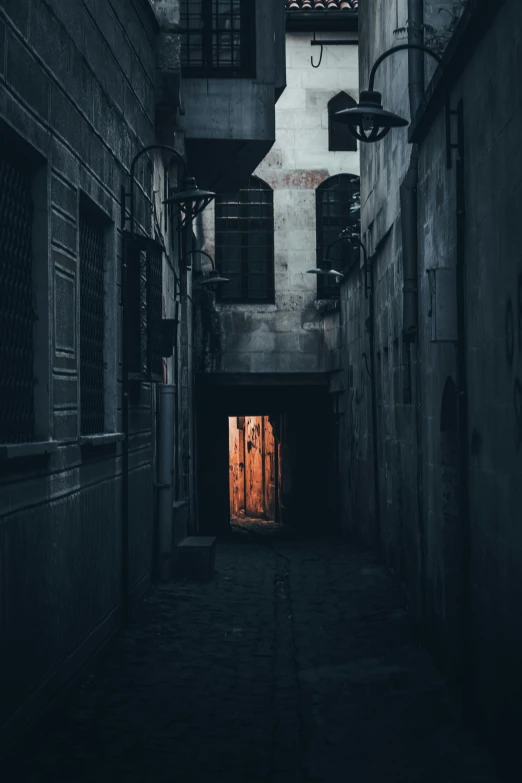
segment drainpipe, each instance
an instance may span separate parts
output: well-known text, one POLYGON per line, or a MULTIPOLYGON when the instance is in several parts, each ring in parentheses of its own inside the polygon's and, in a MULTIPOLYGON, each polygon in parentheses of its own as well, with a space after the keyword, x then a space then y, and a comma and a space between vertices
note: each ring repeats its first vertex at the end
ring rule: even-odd
POLYGON ((456 164, 456 283, 457 317, 457 373, 459 428, 459 473, 460 482, 459 515, 461 522, 461 563, 462 641, 460 661, 460 677, 462 684, 462 703, 464 715, 470 720, 476 713, 473 690, 473 671, 471 665, 473 658, 472 628, 471 575, 471 541, 469 479, 467 353, 465 275, 466 248, 465 171, 463 103, 460 99, 457 109, 458 154, 456 164))
MULTIPOLYGON (((403 261, 403 339, 406 350, 410 350, 409 344, 417 340, 415 417, 416 425, 417 481, 417 508, 420 550, 420 568, 421 616, 424 618, 426 557, 423 500, 423 464, 422 441, 421 377, 418 334, 418 232, 417 197, 418 175, 418 145, 412 145, 409 169, 400 187, 402 245, 403 261)), ((424 52, 412 48, 408 53, 408 77, 410 116, 414 119, 424 94, 424 52)), ((424 41, 424 0, 408 0, 408 43, 422 45, 424 41)))
POLYGON ((375 508, 376 535, 379 548, 382 546, 381 539, 381 520, 378 445, 377 404, 376 381, 375 352, 375 323, 374 300, 375 279, 374 272, 374 256, 369 259, 365 256, 365 287, 369 297, 369 342, 370 364, 370 384, 372 419, 372 438, 374 485, 375 508), (369 285, 367 284, 368 278, 369 274, 369 285))
POLYGON ((173 509, 173 488, 174 454, 173 432, 174 428, 174 412, 176 393, 176 387, 172 384, 160 384, 158 389, 159 424, 158 441, 158 464, 157 468, 158 480, 157 488, 158 492, 158 542, 157 551, 158 555, 157 570, 159 581, 164 583, 170 581, 171 569, 173 533, 172 529, 173 509))

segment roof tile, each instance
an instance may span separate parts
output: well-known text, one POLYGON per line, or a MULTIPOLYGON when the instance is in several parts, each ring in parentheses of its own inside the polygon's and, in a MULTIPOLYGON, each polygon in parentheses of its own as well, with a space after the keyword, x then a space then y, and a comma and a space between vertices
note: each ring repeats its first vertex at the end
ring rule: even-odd
POLYGON ((287 10, 291 11, 334 10, 348 10, 353 11, 358 10, 359 0, 285 0, 287 10))

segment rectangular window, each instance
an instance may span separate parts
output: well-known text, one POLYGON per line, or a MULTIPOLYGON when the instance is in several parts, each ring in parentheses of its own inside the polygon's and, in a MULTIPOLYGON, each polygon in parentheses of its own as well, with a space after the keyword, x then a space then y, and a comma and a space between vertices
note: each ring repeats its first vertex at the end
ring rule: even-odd
POLYGON ((80 435, 104 434, 105 428, 105 270, 106 248, 105 244, 106 222, 92 209, 85 203, 80 205, 79 238, 80 282, 80 435))
POLYGON ((251 177, 247 187, 234 194, 218 194, 215 204, 216 254, 216 265, 220 272, 230 280, 218 291, 218 298, 220 302, 249 303, 272 303, 274 299, 274 229, 273 192, 268 185, 255 177, 251 177))
MULTIPOLYGON (((330 178, 320 185, 316 192, 317 265, 327 264, 336 271, 342 272, 344 268, 353 262, 354 251, 350 243, 338 241, 340 233, 345 230, 351 230, 357 237, 359 233, 359 217, 360 193, 359 176, 342 174, 330 178)), ((318 276, 317 299, 335 299, 339 297, 339 286, 334 277, 318 276)))
POLYGON ((181 13, 182 72, 187 76, 194 77, 253 77, 255 73, 255 0, 182 0, 181 13))
POLYGON ((32 175, 30 171, 12 154, 0 153, 0 443, 11 444, 35 441, 35 418, 34 395, 35 388, 33 334, 35 315, 33 300, 33 219, 32 175))

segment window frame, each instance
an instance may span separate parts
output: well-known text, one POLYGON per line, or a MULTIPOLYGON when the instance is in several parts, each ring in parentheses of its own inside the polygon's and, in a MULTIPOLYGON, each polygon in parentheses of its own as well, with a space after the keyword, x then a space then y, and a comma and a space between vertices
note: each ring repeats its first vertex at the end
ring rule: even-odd
POLYGON ((346 125, 339 122, 334 116, 335 112, 347 108, 352 108, 358 105, 353 97, 342 90, 330 99, 327 106, 328 112, 328 147, 329 151, 345 151, 356 152, 358 149, 357 140, 350 133, 346 125), (341 132, 342 130, 346 140, 344 144, 336 144, 335 140, 335 136, 341 132))
POLYGON ((79 191, 78 202, 78 231, 77 235, 78 249, 78 337, 77 341, 78 351, 78 436, 81 444, 105 442, 107 438, 117 434, 117 359, 119 351, 118 332, 118 310, 116 252, 116 232, 114 223, 107 213, 83 191, 79 191), (84 432, 82 425, 82 335, 81 331, 82 309, 82 278, 81 241, 81 220, 83 212, 96 220, 103 235, 104 250, 103 273, 103 428, 97 432, 84 432))
POLYGON ((11 167, 18 170, 27 179, 31 201, 30 286, 31 298, 30 305, 34 314, 31 343, 31 357, 33 384, 32 403, 32 436, 28 438, 3 440, 0 436, 0 460, 48 453, 54 450, 53 443, 50 439, 52 430, 51 389, 51 347, 50 330, 51 316, 49 304, 50 279, 49 206, 50 171, 46 158, 15 130, 0 120, 0 131, 11 167))
MULTIPOLYGON (((360 192, 360 177, 354 174, 342 173, 330 177, 323 181, 316 189, 316 261, 318 268, 325 258, 328 246, 339 234, 345 228, 350 225, 356 226, 360 225, 360 217, 345 219, 343 215, 339 215, 338 225, 325 225, 323 194, 337 190, 349 194, 347 201, 349 204, 350 198, 355 193, 360 192), (335 230, 335 235, 325 242, 324 232, 325 227, 335 230), (335 187, 336 183, 346 182, 350 181, 350 189, 335 187), (358 187, 354 188, 355 183, 358 187)), ((339 285, 332 283, 328 284, 328 280, 321 275, 317 275, 317 300, 335 300, 339 298, 339 285)), ((335 254, 329 258, 336 269, 335 254)), ((337 247, 343 247, 344 243, 339 243, 337 247)), ((336 270, 342 272, 341 267, 336 270)), ((346 263, 339 266, 345 267, 346 263)))
MULTIPOLYGON (((182 0, 180 16, 181 58, 181 73, 186 78, 256 78, 256 0, 239 0, 240 26, 240 43, 239 47, 241 62, 239 67, 214 65, 214 40, 219 34, 219 28, 214 26, 215 17, 213 4, 221 0, 200 0, 203 22, 202 28, 192 28, 184 25, 185 19, 188 15, 190 0, 182 0), (201 49, 201 56, 202 64, 190 65, 190 58, 185 62, 189 37, 201 33, 202 38, 201 49)), ((219 42, 216 49, 219 53, 219 42)))
POLYGON ((275 304, 275 263, 274 240, 274 192, 270 185, 258 177, 251 175, 246 186, 233 193, 218 194, 215 201, 214 225, 215 229, 215 250, 216 266, 225 277, 232 277, 239 274, 241 279, 241 296, 227 296, 227 284, 218 290, 215 300, 221 304, 275 304), (256 218, 248 215, 248 207, 263 202, 252 202, 247 194, 258 190, 268 194, 269 216, 258 218, 261 224, 266 221, 267 225, 255 226, 262 229, 268 240, 263 246, 266 250, 266 269, 264 273, 267 279, 266 296, 258 297, 249 295, 249 282, 252 275, 261 273, 253 273, 249 268, 249 252, 252 247, 249 241, 249 230, 256 218), (241 271, 238 273, 233 270, 227 269, 226 260, 223 255, 228 249, 226 245, 220 243, 220 235, 231 232, 230 223, 237 223, 237 230, 233 231, 239 235, 241 252, 240 257, 241 271), (237 218, 219 215, 220 206, 237 206, 237 218), (256 182, 257 187, 249 187, 256 182), (222 227, 219 221, 224 221, 222 227))

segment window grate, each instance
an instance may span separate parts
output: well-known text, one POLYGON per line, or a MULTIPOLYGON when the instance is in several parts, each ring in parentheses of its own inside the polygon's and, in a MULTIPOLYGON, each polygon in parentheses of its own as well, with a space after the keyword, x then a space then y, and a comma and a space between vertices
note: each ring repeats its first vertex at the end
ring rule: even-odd
POLYGON ((0 442, 7 443, 29 442, 35 439, 33 352, 33 330, 35 318, 33 307, 32 266, 32 235, 33 205, 30 175, 4 157, 0 155, 0 401, 0 442))
POLYGON ((181 12, 182 69, 186 75, 197 76, 252 76, 254 59, 254 27, 253 23, 255 7, 252 0, 182 0, 181 12))
POLYGON ((154 243, 149 249, 148 272, 148 295, 147 299, 148 309, 148 323, 149 327, 147 332, 149 342, 148 349, 150 360, 150 372, 153 380, 163 380, 163 364, 162 360, 163 350, 162 311, 162 275, 163 251, 159 243, 154 243))
POLYGON ((81 415, 80 429, 82 435, 100 434, 105 431, 104 380, 105 304, 104 285, 105 249, 105 232, 104 223, 92 212, 86 208, 82 208, 80 214, 80 393, 81 415))
MULTIPOLYGON (((318 187, 316 193, 316 228, 317 250, 317 265, 324 263, 328 247, 339 235, 342 230, 351 227, 355 235, 359 236, 360 227, 360 185, 359 176, 344 174, 329 178, 318 187)), ((350 260, 347 244, 339 242, 331 247, 329 254, 329 261, 334 269, 341 272, 350 260)), ((339 286, 322 275, 318 275, 317 286, 317 299, 334 299, 339 297, 339 286)))
POLYGON ((163 247, 153 239, 140 235, 125 233, 124 238, 127 263, 127 332, 125 350, 128 370, 135 380, 150 381, 161 381, 163 377, 162 283, 163 247))
POLYGON ((219 301, 228 302, 270 303, 274 301, 274 225, 273 192, 269 186, 256 177, 251 177, 246 188, 240 190, 234 194, 219 194, 216 198, 215 206, 216 212, 215 222, 216 230, 216 263, 220 272, 230 280, 218 293, 219 301))

